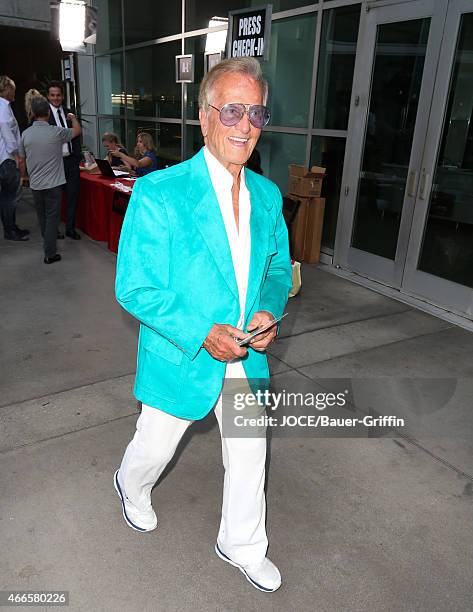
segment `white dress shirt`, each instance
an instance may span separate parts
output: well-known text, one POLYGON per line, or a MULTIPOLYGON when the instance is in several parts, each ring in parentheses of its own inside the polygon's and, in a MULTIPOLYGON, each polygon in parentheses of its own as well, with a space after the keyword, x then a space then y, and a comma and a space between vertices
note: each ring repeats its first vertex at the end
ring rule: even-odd
MULTIPOLYGON (((54 105, 50 104, 51 111, 57 126, 62 127, 68 127, 66 118, 63 107, 55 107, 54 105), (59 115, 60 113, 63 123, 59 120, 59 115)), ((64 143, 62 146, 62 153, 63 157, 68 157, 71 153, 70 143, 64 143)))
MULTIPOLYGON (((250 219, 251 209, 250 194, 246 186, 244 168, 242 168, 240 176, 239 207, 239 221, 237 230, 233 208, 232 195, 233 177, 206 147, 204 147, 204 154, 211 180, 217 199, 223 219, 230 248, 239 296, 240 308, 240 315, 237 327, 241 330, 244 322, 251 249, 250 219)), ((243 370, 240 361, 236 359, 236 362, 227 364, 227 377, 231 377, 233 372, 234 377, 240 377, 243 370)))
POLYGON ((24 152, 19 127, 11 109, 10 102, 6 99, 0 96, 0 164, 9 159, 14 159, 14 156, 20 156, 24 157, 24 152))

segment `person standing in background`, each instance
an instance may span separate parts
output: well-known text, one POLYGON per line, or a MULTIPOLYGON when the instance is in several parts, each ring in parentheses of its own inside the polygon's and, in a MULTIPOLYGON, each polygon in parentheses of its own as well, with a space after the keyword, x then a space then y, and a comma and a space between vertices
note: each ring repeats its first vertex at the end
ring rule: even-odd
POLYGON ((28 90, 25 94, 25 113, 27 118, 28 126, 29 128, 34 120, 34 117, 31 108, 31 104, 34 97, 37 97, 43 95, 36 89, 33 88, 28 90))
POLYGON ((31 110, 34 120, 32 125, 23 132, 22 140, 26 154, 26 164, 40 227, 44 242, 44 263, 50 264, 61 260, 61 256, 56 252, 56 243, 62 188, 66 181, 62 159, 62 147, 73 139, 79 137, 81 130, 80 125, 74 115, 68 113, 67 118, 72 124, 72 129, 49 125, 50 109, 48 102, 42 95, 31 98, 31 110))
MULTIPOLYGON (((80 171, 79 164, 82 157, 80 141, 78 136, 71 141, 63 144, 62 152, 65 178, 66 211, 66 236, 75 240, 79 240, 82 238, 75 229, 75 219, 80 187, 80 171)), ((67 116, 71 110, 63 106, 63 84, 58 81, 53 81, 49 84, 47 95, 51 110, 49 121, 50 125, 66 128, 72 126, 67 121, 67 116)), ((65 236, 58 230, 58 238, 62 239, 65 236)))
POLYGON ((5 240, 24 241, 29 240, 29 230, 20 229, 16 224, 16 200, 22 180, 26 179, 24 153, 20 135, 19 127, 10 105, 15 99, 16 85, 10 77, 3 74, 0 78, 0 215, 4 230, 4 236, 5 240))

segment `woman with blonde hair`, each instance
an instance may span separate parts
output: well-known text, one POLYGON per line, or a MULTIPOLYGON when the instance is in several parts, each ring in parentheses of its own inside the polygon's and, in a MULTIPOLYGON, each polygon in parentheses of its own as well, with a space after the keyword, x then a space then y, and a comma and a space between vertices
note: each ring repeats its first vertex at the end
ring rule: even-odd
POLYGON ((114 149, 112 152, 114 156, 118 157, 122 160, 123 164, 134 170, 137 176, 142 176, 158 169, 158 160, 152 136, 145 132, 140 132, 137 136, 135 152, 136 158, 120 152, 118 148, 114 149))
POLYGON ((27 91, 25 95, 25 111, 28 121, 28 125, 32 125, 31 124, 34 118, 34 116, 31 109, 31 105, 33 98, 38 97, 43 97, 41 93, 36 89, 32 88, 27 91))
POLYGON ((123 154, 128 155, 127 151, 123 144, 120 143, 117 135, 111 132, 105 132, 102 137, 102 142, 103 146, 108 150, 107 158, 111 166, 120 166, 122 163, 121 159, 116 154, 117 150, 123 154))

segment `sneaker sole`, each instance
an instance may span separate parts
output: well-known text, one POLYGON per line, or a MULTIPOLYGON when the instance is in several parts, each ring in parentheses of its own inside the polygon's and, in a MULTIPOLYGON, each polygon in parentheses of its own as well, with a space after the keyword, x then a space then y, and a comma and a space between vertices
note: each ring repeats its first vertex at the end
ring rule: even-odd
POLYGON ((126 513, 123 495, 121 488, 118 481, 118 469, 114 475, 114 487, 121 501, 123 517, 128 526, 135 530, 139 532, 148 532, 153 531, 157 526, 157 522, 154 527, 146 529, 138 526, 133 523, 128 517, 126 513))
POLYGON ((234 562, 228 557, 219 549, 218 544, 215 544, 215 551, 218 557, 222 560, 239 569, 243 573, 246 578, 254 587, 263 592, 274 592, 279 589, 282 583, 275 588, 271 589, 264 587, 253 580, 247 573, 242 566, 234 562))

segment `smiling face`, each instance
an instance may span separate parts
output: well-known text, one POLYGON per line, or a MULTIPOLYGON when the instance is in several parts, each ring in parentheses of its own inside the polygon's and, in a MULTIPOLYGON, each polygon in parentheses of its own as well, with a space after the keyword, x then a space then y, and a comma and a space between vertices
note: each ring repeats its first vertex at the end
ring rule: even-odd
POLYGON ((49 102, 56 108, 60 107, 62 105, 63 97, 62 91, 60 87, 53 87, 55 86, 48 88, 48 93, 47 97, 49 102))
MULTIPOLYGON (((250 156, 261 134, 261 130, 254 127, 249 121, 247 112, 236 125, 228 127, 222 124, 219 117, 219 112, 210 106, 207 111, 200 109, 199 116, 202 132, 206 146, 225 168, 234 175, 237 175, 250 156)), ((254 105, 263 105, 263 96, 261 88, 258 82, 242 73, 234 72, 229 72, 219 78, 213 88, 210 103, 219 109, 229 103, 240 103, 254 105)))

